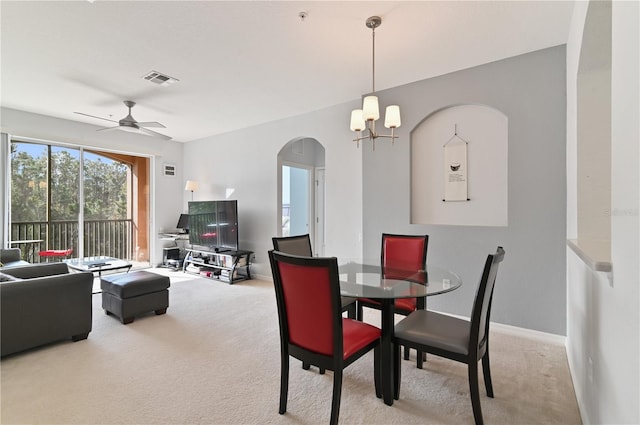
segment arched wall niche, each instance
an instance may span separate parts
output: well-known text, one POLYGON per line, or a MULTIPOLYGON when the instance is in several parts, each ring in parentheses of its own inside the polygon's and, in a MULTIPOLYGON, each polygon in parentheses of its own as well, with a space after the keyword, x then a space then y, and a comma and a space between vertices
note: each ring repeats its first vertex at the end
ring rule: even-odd
POLYGON ((508 117, 497 109, 490 106, 478 104, 463 104, 443 107, 426 116, 411 132, 410 138, 411 160, 411 224, 421 224, 484 226, 508 226, 508 117), (457 137, 467 142, 467 179, 468 201, 443 201, 445 182, 444 145, 451 141, 458 141, 457 137))

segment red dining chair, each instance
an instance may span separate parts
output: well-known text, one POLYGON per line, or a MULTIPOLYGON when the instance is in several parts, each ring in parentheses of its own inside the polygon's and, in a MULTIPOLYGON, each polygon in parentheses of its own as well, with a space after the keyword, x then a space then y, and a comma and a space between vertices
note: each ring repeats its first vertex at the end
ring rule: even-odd
MULTIPOLYGON (((429 235, 404 235, 383 233, 381 248, 381 265, 383 277, 389 279, 403 279, 410 278, 418 272, 425 270, 429 235)), ((406 316, 418 308, 424 309, 426 303, 424 297, 419 299, 413 298, 404 298, 395 300, 394 305, 395 313, 406 316)), ((363 307, 381 310, 381 305, 379 301, 366 298, 358 298, 357 319, 363 321, 363 307)), ((405 348, 405 359, 409 359, 409 350, 405 348)))
POLYGON ((505 253, 503 247, 498 247, 495 254, 488 255, 474 301, 470 321, 426 310, 416 310, 403 319, 394 327, 394 397, 398 400, 401 380, 400 345, 467 364, 471 400, 475 423, 479 425, 483 424, 479 392, 478 369, 478 361, 482 360, 482 366, 486 392, 488 397, 494 398, 489 363, 489 332, 490 316, 493 294, 499 263, 503 261, 505 253))
MULTIPOLYGON (((308 233, 303 235, 277 237, 273 237, 272 240, 274 250, 288 254, 308 257, 312 257, 312 250, 310 236, 308 233)), ((353 312, 349 313, 349 317, 354 318, 356 309, 355 298, 342 297, 345 299, 349 300, 347 307, 353 312), (353 307, 349 307, 350 304, 353 307)), ((310 366, 307 362, 303 362, 302 366, 304 370, 309 370, 310 366)), ((319 371, 320 374, 324 374, 325 370, 321 368, 319 371)), ((343 309, 345 306, 343 301, 343 309)))
POLYGON ((287 405, 289 374, 289 356, 323 369, 333 370, 333 391, 330 424, 338 424, 342 385, 343 369, 373 349, 374 353, 374 381, 376 396, 381 397, 380 341, 381 331, 377 327, 342 316, 340 296, 340 285, 336 258, 307 257, 291 255, 276 251, 269 251, 269 256, 275 288, 280 330, 281 359, 280 414, 285 414, 287 405))
MULTIPOLYGON (((273 237, 272 239, 274 250, 290 254, 311 257, 313 256, 312 251, 311 242, 309 234, 302 235, 281 237, 273 237)), ((350 318, 355 319, 357 314, 356 307, 356 298, 350 297, 341 297, 342 312, 347 312, 347 316, 350 318)))

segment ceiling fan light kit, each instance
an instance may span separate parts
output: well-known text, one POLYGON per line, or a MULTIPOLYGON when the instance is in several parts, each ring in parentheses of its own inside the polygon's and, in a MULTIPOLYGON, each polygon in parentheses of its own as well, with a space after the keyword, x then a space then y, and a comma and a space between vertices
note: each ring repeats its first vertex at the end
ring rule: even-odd
POLYGON ((394 134, 394 129, 400 127, 401 123, 399 105, 391 105, 386 107, 384 127, 391 129, 391 134, 387 135, 383 134, 377 134, 375 126, 375 122, 380 118, 378 98, 375 94, 375 29, 381 25, 382 19, 378 16, 372 16, 367 19, 366 26, 372 30, 372 49, 373 53, 372 58, 372 95, 366 96, 363 101, 363 105, 362 109, 354 109, 351 114, 350 129, 358 134, 354 140, 359 148, 360 140, 371 140, 373 150, 375 150, 375 140, 380 137, 385 138, 390 138, 393 144, 395 138, 399 137, 394 134))

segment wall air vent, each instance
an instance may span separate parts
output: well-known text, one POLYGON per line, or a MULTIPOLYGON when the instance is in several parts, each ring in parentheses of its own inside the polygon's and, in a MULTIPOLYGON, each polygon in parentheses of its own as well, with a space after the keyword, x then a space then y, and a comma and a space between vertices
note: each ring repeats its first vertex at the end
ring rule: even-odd
POLYGON ((144 79, 159 85, 167 86, 179 81, 178 79, 169 76, 156 71, 152 71, 143 77, 144 79))

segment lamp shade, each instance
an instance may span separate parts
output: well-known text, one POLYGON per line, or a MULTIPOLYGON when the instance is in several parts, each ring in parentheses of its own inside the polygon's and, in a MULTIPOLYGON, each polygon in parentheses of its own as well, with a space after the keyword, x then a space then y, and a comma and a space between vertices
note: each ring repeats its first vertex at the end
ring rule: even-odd
POLYGON ((363 118, 363 112, 361 109, 357 109, 352 111, 351 116, 350 129, 353 131, 360 131, 364 130, 365 126, 365 122, 363 118))
POLYGON ((190 191, 192 192, 197 191, 198 187, 198 182, 196 181, 187 180, 185 187, 185 191, 190 191))
POLYGON ((377 96, 365 96, 363 103, 363 116, 364 120, 379 120, 379 113, 378 100, 377 96))
POLYGON ((398 105, 389 105, 386 109, 385 118, 385 122, 384 124, 386 128, 397 128, 401 126, 401 121, 399 107, 398 105))

